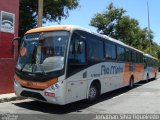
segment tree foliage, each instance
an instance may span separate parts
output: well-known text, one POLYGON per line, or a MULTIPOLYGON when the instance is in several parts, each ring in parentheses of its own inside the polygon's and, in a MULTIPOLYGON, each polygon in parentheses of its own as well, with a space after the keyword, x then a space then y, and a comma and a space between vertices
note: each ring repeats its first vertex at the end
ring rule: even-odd
MULTIPOLYGON (((79 6, 79 0, 44 0, 43 15, 43 22, 44 24, 47 20, 51 22, 55 21, 56 22, 60 22, 62 18, 67 18, 69 15, 69 11, 75 9, 79 6)), ((38 0, 20 0, 20 9, 19 30, 19 35, 21 36, 28 30, 37 26, 38 2, 38 0)))
MULTIPOLYGON (((143 51, 149 53, 150 51, 150 44, 152 45, 151 52, 152 55, 156 57, 157 57, 157 50, 160 51, 159 47, 156 43, 152 42, 149 41, 148 33, 149 33, 147 28, 140 28, 138 20, 134 19, 135 18, 130 18, 130 16, 125 15, 126 12, 127 11, 122 8, 117 8, 113 6, 113 3, 110 3, 105 12, 101 13, 97 13, 91 20, 90 25, 95 27, 97 28, 97 32, 107 35, 111 37, 119 40, 127 44, 143 51)), ((153 34, 151 31, 150 36, 151 40, 154 38, 153 34)))
POLYGON ((107 11, 103 13, 97 13, 93 19, 92 17, 91 24, 92 26, 96 27, 98 32, 104 34, 108 35, 109 36, 115 37, 117 33, 116 32, 115 30, 117 22, 118 22, 118 20, 122 18, 122 16, 126 11, 122 8, 116 8, 112 5, 114 4, 112 3, 107 7, 107 11))

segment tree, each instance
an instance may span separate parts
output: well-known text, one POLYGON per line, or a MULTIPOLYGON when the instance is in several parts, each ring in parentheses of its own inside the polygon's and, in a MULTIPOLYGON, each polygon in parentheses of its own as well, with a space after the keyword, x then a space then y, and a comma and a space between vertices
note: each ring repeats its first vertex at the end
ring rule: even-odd
MULTIPOLYGON (((69 15, 69 11, 75 9, 79 6, 79 0, 44 0, 43 23, 46 23, 47 20, 51 22, 55 21, 56 22, 60 22, 62 18, 67 18, 69 15)), ((37 22, 38 6, 38 0, 20 0, 20 11, 19 28, 19 36, 21 36, 28 30, 37 26, 37 22)))
POLYGON ((115 32, 116 25, 119 19, 121 19, 123 15, 126 11, 122 8, 116 8, 112 5, 114 4, 112 3, 107 7, 107 11, 103 13, 98 13, 94 16, 95 17, 91 19, 91 21, 90 25, 95 27, 97 28, 97 32, 107 35, 111 37, 114 37, 115 39, 117 32, 116 34, 116 30, 115 32))
MULTIPOLYGON (((113 3, 110 3, 105 12, 101 13, 97 13, 91 20, 90 25, 95 27, 97 28, 97 32, 107 35, 111 37, 119 40, 127 44, 143 51, 149 53, 150 49, 150 42, 148 38, 148 29, 146 28, 142 29, 139 25, 139 22, 135 19, 125 15, 126 12, 127 11, 122 8, 117 8, 113 6, 113 3)), ((160 49, 158 45, 156 43, 152 42, 152 50, 150 54, 156 57, 157 57, 157 50, 160 49)), ((154 38, 153 33, 152 31, 150 35, 151 40, 154 38)))
POLYGON ((157 54, 159 61, 160 59, 160 51, 158 51, 157 54))

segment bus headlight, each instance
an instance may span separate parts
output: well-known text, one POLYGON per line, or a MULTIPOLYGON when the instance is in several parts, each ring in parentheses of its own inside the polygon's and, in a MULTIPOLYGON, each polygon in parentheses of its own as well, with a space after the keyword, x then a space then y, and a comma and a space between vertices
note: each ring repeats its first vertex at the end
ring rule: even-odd
POLYGON ((58 83, 56 83, 49 87, 50 90, 55 90, 60 88, 60 84, 58 83))
POLYGON ((17 86, 21 85, 15 80, 14 79, 14 84, 17 86))

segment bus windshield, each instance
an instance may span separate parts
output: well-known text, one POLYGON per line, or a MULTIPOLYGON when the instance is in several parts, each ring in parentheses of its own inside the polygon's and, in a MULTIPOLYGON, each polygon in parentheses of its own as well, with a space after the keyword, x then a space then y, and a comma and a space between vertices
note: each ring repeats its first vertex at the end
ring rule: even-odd
POLYGON ((23 39, 23 42, 20 49, 20 52, 17 65, 16 68, 22 71, 36 73, 44 73, 51 72, 59 70, 62 70, 64 66, 64 59, 66 47, 67 40, 69 39, 69 32, 65 31, 53 31, 51 32, 46 32, 38 33, 26 34, 23 39))

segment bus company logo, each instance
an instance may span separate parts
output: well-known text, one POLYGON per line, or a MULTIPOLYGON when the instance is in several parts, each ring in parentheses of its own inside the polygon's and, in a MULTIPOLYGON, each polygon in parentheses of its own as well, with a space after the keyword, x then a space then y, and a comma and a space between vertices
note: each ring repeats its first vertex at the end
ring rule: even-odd
POLYGON ((34 85, 33 84, 32 82, 28 82, 27 81, 26 86, 30 87, 34 85))
POLYGON ((55 97, 55 93, 49 92, 45 92, 44 95, 50 97, 55 97))
POLYGON ((118 74, 123 72, 123 67, 119 66, 114 66, 108 67, 104 65, 102 65, 101 68, 101 75, 106 74, 118 74))

